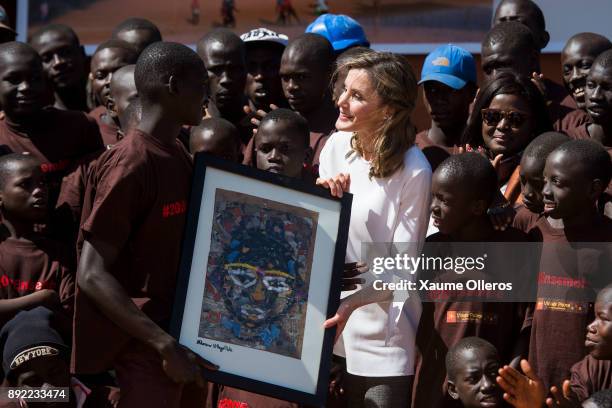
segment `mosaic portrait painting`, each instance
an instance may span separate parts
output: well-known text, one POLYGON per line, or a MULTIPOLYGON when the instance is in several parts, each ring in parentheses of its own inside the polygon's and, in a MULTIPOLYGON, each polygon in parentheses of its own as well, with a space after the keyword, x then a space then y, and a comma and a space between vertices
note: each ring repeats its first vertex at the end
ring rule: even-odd
POLYGON ((258 197, 217 188, 215 194, 214 211, 210 250, 206 270, 206 280, 199 332, 201 337, 275 353, 294 358, 300 358, 302 348, 312 261, 318 217, 316 212, 258 197))

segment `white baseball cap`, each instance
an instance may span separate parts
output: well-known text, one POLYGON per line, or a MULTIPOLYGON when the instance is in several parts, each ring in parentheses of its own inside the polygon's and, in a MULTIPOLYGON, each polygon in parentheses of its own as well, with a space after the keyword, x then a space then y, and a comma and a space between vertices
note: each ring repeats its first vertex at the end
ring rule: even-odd
POLYGON ((284 34, 280 34, 266 28, 257 28, 243 34, 239 36, 246 44, 256 42, 270 42, 278 44, 285 46, 288 44, 288 36, 284 34))

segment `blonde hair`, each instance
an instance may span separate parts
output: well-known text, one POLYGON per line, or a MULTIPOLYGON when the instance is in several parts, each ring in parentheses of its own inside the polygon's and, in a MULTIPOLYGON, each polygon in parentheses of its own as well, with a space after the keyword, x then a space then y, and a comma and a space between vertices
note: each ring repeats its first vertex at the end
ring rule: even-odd
MULTIPOLYGON (((369 177, 385 178, 390 176, 403 166, 405 152, 413 146, 415 141, 415 130, 410 118, 414 108, 417 95, 417 82, 410 64, 402 57, 390 53, 373 51, 349 57, 337 67, 334 78, 353 69, 364 69, 381 101, 381 105, 390 112, 388 117, 382 118, 381 123, 373 136, 373 149, 369 177)), ((358 134, 354 133, 351 142, 352 150, 347 156, 354 152, 364 157, 363 143, 358 134)))

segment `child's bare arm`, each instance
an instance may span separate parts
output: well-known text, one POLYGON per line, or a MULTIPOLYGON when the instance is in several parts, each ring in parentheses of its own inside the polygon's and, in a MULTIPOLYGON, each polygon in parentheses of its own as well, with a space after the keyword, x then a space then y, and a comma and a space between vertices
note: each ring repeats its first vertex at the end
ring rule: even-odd
POLYGON ((0 321, 6 322, 13 318, 18 313, 23 310, 29 310, 39 306, 44 306, 52 310, 58 310, 60 307, 60 302, 59 295, 54 290, 48 289, 43 289, 18 298, 10 299, 4 299, 0 300, 0 321))

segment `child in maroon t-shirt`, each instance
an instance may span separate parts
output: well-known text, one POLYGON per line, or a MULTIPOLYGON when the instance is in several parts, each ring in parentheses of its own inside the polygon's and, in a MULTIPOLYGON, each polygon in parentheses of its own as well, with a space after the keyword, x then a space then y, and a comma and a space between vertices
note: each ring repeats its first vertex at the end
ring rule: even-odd
POLYGON ((546 132, 535 138, 525 149, 522 155, 519 170, 521 189, 521 194, 522 204, 516 208, 517 212, 513 222, 512 226, 522 231, 527 232, 531 229, 543 210, 542 193, 543 179, 542 175, 546 159, 551 152, 562 144, 570 140, 570 138, 564 134, 556 132, 546 132))
MULTIPOLYGON (((451 299, 434 303, 424 303, 417 334, 417 345, 420 353, 417 357, 414 386, 413 405, 417 407, 425 406, 434 408, 456 406, 445 390, 445 366, 444 357, 447 351, 463 338, 470 336, 478 336, 494 344, 504 361, 508 362, 527 351, 519 349, 524 311, 520 304, 507 302, 474 302, 451 299)), ((486 212, 497 193, 497 176, 489 160, 476 153, 464 153, 449 157, 439 165, 432 178, 432 217, 439 232, 428 237, 427 242, 525 242, 528 236, 512 227, 502 231, 495 230, 486 212)), ((496 272, 496 260, 500 258, 489 255, 486 268, 489 274, 496 272)), ((458 276, 454 271, 440 271, 440 277, 443 281, 458 276)))
POLYGON ((63 111, 49 107, 49 91, 45 81, 41 58, 29 45, 16 42, 0 44, 0 79, 3 84, 0 88, 0 104, 4 112, 4 117, 0 118, 0 144, 6 145, 15 153, 28 152, 41 161, 41 170, 47 174, 50 190, 50 206, 54 205, 62 178, 70 168, 73 162, 86 154, 94 152, 102 148, 102 143, 98 129, 94 121, 81 112, 71 111, 63 111))
POLYGON ((538 276, 538 294, 532 322, 529 356, 529 362, 546 387, 559 383, 569 375, 571 366, 587 355, 584 345, 585 328, 592 319, 592 304, 586 302, 580 287, 587 291, 598 287, 609 275, 610 256, 604 245, 582 243, 612 242, 612 220, 597 213, 596 203, 608 184, 612 173, 611 158, 600 144, 586 140, 572 140, 561 145, 548 156, 544 170, 543 200, 544 212, 529 233, 534 241, 542 241, 543 245, 538 276))
POLYGON ((3 225, 10 235, 0 242, 0 325, 4 324, 20 311, 31 309, 38 306, 44 306, 55 311, 63 322, 64 334, 69 334, 71 325, 74 288, 74 257, 69 249, 42 237, 34 231, 35 224, 45 221, 48 199, 48 188, 45 184, 39 161, 31 155, 21 154, 10 154, 0 158, 0 211, 3 225))
POLYGON ((205 384, 200 370, 215 367, 179 344, 167 331, 173 303, 180 255, 180 245, 186 218, 186 208, 191 185, 192 165, 191 158, 176 138, 182 125, 197 125, 201 119, 206 90, 206 71, 200 58, 187 47, 176 43, 159 42, 149 46, 140 56, 136 66, 135 79, 142 108, 142 117, 138 127, 130 132, 124 140, 102 154, 90 171, 85 196, 81 227, 82 248, 77 276, 73 354, 73 368, 76 373, 97 373, 114 368, 121 391, 121 406, 157 406, 163 402, 166 407, 202 406, 207 391, 189 385, 194 382, 202 388, 205 384))
POLYGON ((101 44, 96 50, 92 57, 91 62, 89 78, 91 82, 93 95, 96 103, 98 107, 92 110, 89 114, 98 123, 103 140, 105 145, 111 145, 117 142, 117 132, 119 128, 117 124, 113 119, 112 115, 109 109, 110 85, 113 73, 123 66, 135 64, 138 57, 137 51, 129 44, 121 40, 113 39, 101 44))

